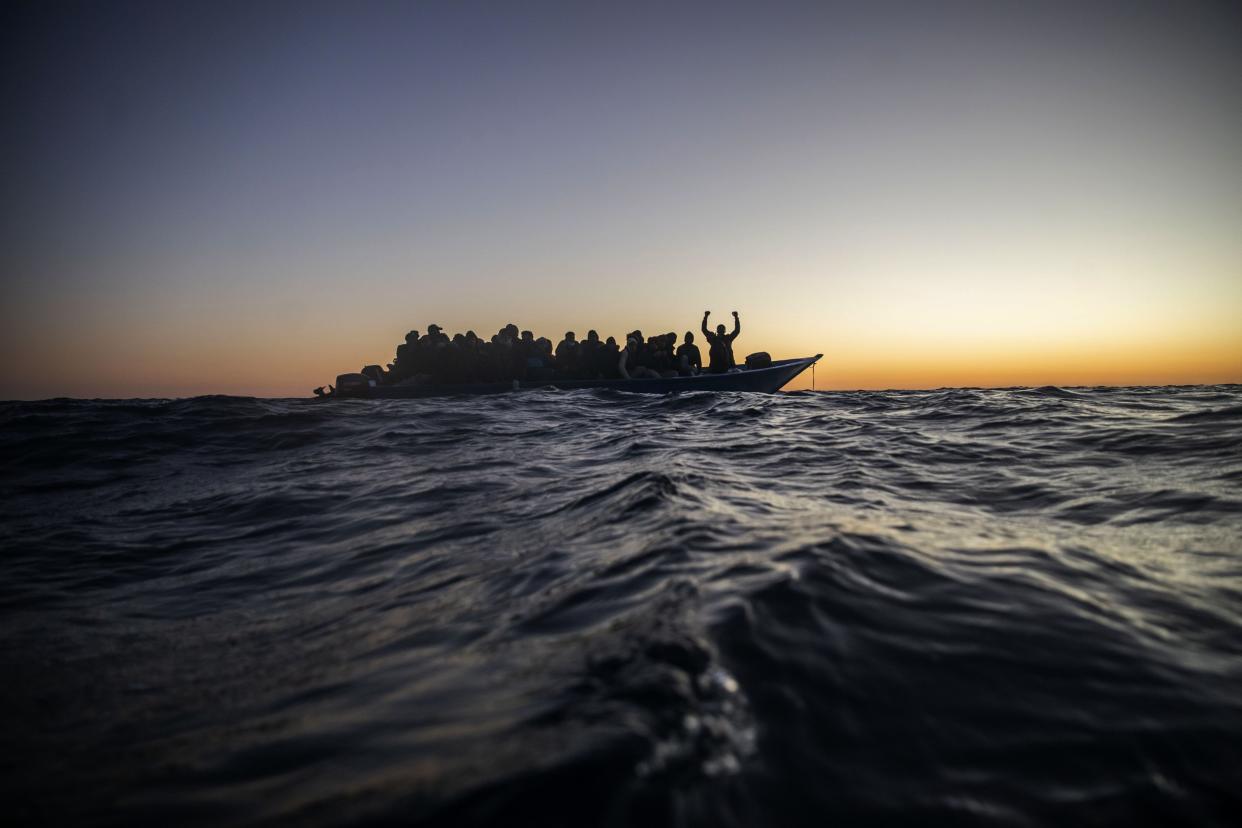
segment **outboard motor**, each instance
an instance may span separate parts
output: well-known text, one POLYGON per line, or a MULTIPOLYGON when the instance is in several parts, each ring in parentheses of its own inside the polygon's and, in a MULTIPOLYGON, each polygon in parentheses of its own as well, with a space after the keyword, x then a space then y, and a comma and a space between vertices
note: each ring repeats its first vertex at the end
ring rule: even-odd
POLYGON ((370 395, 370 390, 376 383, 362 373, 349 373, 336 376, 336 396, 343 397, 366 397, 370 395))

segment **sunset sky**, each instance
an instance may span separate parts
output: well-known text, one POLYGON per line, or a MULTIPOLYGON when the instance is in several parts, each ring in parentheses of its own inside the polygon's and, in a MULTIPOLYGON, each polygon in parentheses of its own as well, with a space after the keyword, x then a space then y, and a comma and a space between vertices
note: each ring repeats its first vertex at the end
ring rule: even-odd
POLYGON ((431 324, 488 335, 510 320, 544 335, 696 330, 703 311, 743 313, 739 354, 766 349, 778 358, 824 352, 816 387, 841 388, 1242 382, 1242 18, 1237 3, 999 2, 659 4, 542 2, 7 4, 3 13, 3 222, 0 226, 0 398, 182 396, 210 393, 298 396, 366 363, 387 362, 406 330, 431 324))

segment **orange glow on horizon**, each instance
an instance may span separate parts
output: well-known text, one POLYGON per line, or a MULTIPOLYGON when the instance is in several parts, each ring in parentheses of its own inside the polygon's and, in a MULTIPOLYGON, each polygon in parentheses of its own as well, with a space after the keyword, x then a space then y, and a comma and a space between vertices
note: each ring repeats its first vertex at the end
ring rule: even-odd
POLYGON ((815 384, 828 389, 1231 383, 1242 380, 1242 112, 1236 101, 1242 65, 1235 16, 1222 9, 1123 15, 1105 7, 879 9, 843 15, 821 4, 715 10, 708 21, 696 14, 537 11, 465 8, 469 4, 400 4, 396 11, 300 13, 297 25, 245 26, 223 13, 189 26, 179 15, 119 15, 100 3, 80 26, 36 2, 13 19, 12 109, 6 175, 10 219, 1 225, 0 398, 244 395, 301 397, 366 364, 386 364, 409 328, 490 334, 510 321, 558 342, 564 332, 696 332, 705 307, 716 323, 742 312, 738 357, 763 349, 777 358, 824 353, 815 384))
MULTIPOLYGON (((387 363, 406 329, 391 326, 381 333, 365 325, 343 326, 323 325, 275 340, 264 340, 256 332, 216 338, 206 331, 190 337, 148 329, 140 339, 110 344, 87 334, 9 350, 0 375, 5 398, 88 397, 179 397, 214 394, 272 397, 306 397, 314 387, 334 381, 335 374, 353 371, 365 364, 387 363)), ((1120 341, 1018 345, 1000 340, 984 343, 855 341, 835 333, 821 337, 801 331, 781 332, 743 317, 743 334, 734 348, 739 358, 752 351, 768 350, 776 359, 825 353, 814 374, 817 390, 1035 386, 1209 384, 1242 382, 1242 335, 1174 341, 1120 341)), ((810 388, 813 376, 809 370, 787 386, 788 391, 810 388)), ((559 338, 565 327, 531 326, 536 334, 559 338)), ((620 335, 626 325, 600 326, 600 336, 620 335)), ((473 329, 486 336, 502 323, 473 329)), ((651 326, 649 334, 666 330, 668 326, 651 326)))

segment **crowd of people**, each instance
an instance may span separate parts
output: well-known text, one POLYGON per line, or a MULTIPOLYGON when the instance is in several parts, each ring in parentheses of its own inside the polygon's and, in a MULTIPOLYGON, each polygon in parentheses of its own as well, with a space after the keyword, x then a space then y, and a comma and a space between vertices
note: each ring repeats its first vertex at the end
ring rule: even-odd
POLYGON ((554 347, 551 341, 510 323, 486 340, 469 331, 449 336, 437 325, 429 325, 425 334, 410 330, 386 369, 377 365, 367 366, 362 372, 380 384, 427 382, 449 384, 524 381, 615 379, 690 376, 704 372, 721 373, 736 369, 731 345, 740 332, 740 318, 733 311, 734 327, 730 334, 722 323, 712 332, 708 327, 709 312, 705 312, 700 330, 709 346, 709 364, 705 370, 693 332, 686 332, 680 346, 675 332, 645 337, 639 329, 627 334, 623 346, 611 335, 602 341, 595 330, 589 330, 585 339, 579 340, 572 330, 554 347))

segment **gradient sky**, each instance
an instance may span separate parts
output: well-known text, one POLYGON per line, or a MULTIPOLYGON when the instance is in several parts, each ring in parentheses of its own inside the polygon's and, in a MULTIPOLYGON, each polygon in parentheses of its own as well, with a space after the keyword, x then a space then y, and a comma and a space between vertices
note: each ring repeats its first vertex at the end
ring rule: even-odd
POLYGON ((703 310, 743 312, 738 352, 767 349, 777 358, 823 352, 818 388, 1242 382, 1242 18, 1236 3, 997 3, 468 3, 7 3, 3 15, 0 399, 63 396, 303 395, 342 372, 389 359, 405 331, 432 323, 488 335, 510 320, 544 335, 696 329, 703 310))

